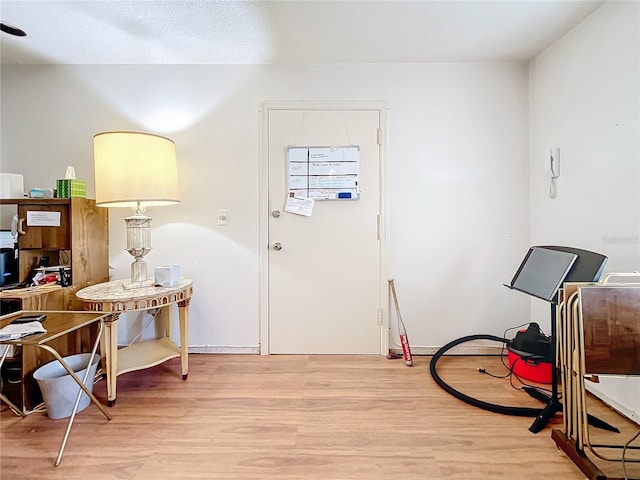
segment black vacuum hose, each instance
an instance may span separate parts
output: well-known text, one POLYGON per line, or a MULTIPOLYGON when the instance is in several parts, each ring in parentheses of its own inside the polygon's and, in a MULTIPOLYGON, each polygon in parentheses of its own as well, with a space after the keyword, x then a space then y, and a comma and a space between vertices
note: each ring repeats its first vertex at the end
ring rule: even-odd
POLYGON ((433 356, 430 363, 430 371, 431 375, 438 385, 447 392, 457 398, 471 405, 496 413, 508 415, 530 417, 536 417, 543 411, 539 408, 521 407, 506 406, 490 403, 473 398, 455 389, 442 380, 437 371, 437 361, 449 350, 458 345, 469 341, 480 340, 489 340, 504 343, 508 343, 507 339, 491 335, 483 334, 462 337, 447 344, 440 348, 433 356))

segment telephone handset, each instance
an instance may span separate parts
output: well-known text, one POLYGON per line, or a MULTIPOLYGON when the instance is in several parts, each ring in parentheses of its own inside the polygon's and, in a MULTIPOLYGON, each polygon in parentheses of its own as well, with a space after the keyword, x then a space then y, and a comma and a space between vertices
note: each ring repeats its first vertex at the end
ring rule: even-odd
POLYGON ((560 167, 559 148, 553 148, 549 150, 547 156, 545 160, 545 169, 547 177, 552 179, 560 177, 560 167))
POLYGON ((556 198, 557 194, 556 178, 560 177, 560 167, 559 148, 552 148, 548 150, 545 160, 545 172, 547 177, 550 178, 549 197, 553 199, 556 198))

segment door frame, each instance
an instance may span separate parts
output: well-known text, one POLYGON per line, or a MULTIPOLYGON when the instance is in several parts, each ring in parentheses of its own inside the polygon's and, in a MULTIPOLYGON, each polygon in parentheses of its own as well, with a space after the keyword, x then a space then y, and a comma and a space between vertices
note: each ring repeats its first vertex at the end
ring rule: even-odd
POLYGON ((380 192, 379 207, 380 215, 379 224, 380 246, 380 310, 382 314, 380 329, 380 355, 386 355, 389 347, 389 311, 388 292, 389 264, 388 239, 388 167, 387 158, 388 106, 386 101, 311 102, 301 101, 264 101, 260 103, 259 162, 259 350, 262 355, 270 355, 269 338, 269 176, 269 112, 279 110, 345 110, 378 111, 380 120, 380 132, 378 137, 380 162, 379 169, 380 192))

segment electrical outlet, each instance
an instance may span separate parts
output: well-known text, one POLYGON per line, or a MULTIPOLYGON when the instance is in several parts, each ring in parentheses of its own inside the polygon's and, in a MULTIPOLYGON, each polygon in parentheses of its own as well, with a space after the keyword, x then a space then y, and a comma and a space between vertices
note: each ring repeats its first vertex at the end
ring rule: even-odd
POLYGON ((218 210, 218 225, 221 226, 227 226, 228 224, 227 210, 218 210))

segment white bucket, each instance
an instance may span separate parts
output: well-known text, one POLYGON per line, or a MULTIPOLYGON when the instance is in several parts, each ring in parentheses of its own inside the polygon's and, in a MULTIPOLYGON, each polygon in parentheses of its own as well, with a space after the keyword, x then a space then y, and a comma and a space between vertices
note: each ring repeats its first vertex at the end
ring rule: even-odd
MULTIPOLYGON (((37 381, 42 393, 48 416, 53 419, 65 418, 70 416, 80 387, 57 359, 40 367, 34 371, 33 377, 37 381)), ((65 362, 76 374, 82 380, 85 374, 87 365, 91 356, 90 352, 68 356, 63 358, 65 362)), ((93 385, 98 363, 100 356, 95 354, 89 368, 89 373, 85 385, 89 391, 93 393, 93 385)), ((91 402, 90 396, 83 392, 79 404, 77 412, 84 410, 91 402)))

